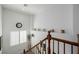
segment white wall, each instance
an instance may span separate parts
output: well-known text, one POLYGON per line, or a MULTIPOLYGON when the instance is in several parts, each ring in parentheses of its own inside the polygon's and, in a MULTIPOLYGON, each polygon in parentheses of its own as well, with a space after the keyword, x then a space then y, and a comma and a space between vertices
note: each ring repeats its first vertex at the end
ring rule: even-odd
MULTIPOLYGON (((51 36, 61 37, 59 38, 71 39, 69 40, 73 39, 73 5, 46 5, 45 10, 44 9, 42 13, 41 11, 41 13, 36 15, 34 19, 34 28, 39 29, 37 28, 43 29, 44 28, 48 30, 53 29, 55 29, 56 32, 51 36), (61 29, 65 29, 66 33, 65 34, 61 34, 60 31, 61 29)), ((36 41, 43 39, 46 35, 44 33, 42 38, 40 32, 34 32, 35 34, 35 38, 31 40, 36 41), (37 38, 36 39, 36 37, 37 37, 37 38), (40 39, 40 37, 41 37, 41 38, 40 39)), ((42 33, 42 32, 41 31, 41 33, 42 33)))
MULTIPOLYGON (((45 5, 47 6, 43 8, 46 8, 41 12, 40 13, 40 14, 35 15, 34 22, 34 28, 39 29, 37 28, 43 29, 44 28, 48 30, 53 29, 55 30, 55 32, 50 34, 52 34, 52 37, 64 38, 65 40, 76 41, 78 41, 74 38, 73 23, 73 5, 69 4, 71 5, 66 4, 68 5, 62 5, 64 4, 60 5, 45 5), (63 34, 61 33, 60 32, 61 29, 63 29, 67 32, 63 34)), ((46 32, 36 31, 32 31, 33 34, 34 32, 35 37, 32 37, 32 46, 36 44, 38 42, 46 37, 47 33, 46 32)), ((66 53, 70 53, 70 46, 67 45, 66 53)), ((64 50, 61 50, 62 49, 62 45, 59 46, 61 46, 61 49, 59 49, 62 51, 64 50)), ((56 46, 55 51, 57 48, 56 46)))
MULTIPOLYGON (((2 16, 3 20, 2 19, 3 27, 3 45, 2 49, 3 47, 2 53, 13 53, 11 54, 16 53, 22 53, 24 48, 25 49, 27 50, 28 45, 27 41, 28 43, 28 39, 26 38, 26 42, 18 45, 12 46, 10 45, 11 37, 11 32, 21 31, 19 30, 24 31, 26 31, 26 34, 29 34, 31 24, 30 26, 30 23, 31 19, 32 21, 31 17, 33 17, 29 14, 25 14, 17 12, 7 9, 3 8, 3 18, 2 16), (17 22, 21 22, 23 25, 21 29, 16 28, 16 24, 17 22)), ((25 36, 27 37, 27 35, 25 36)))
MULTIPOLYGON (((72 6, 74 6, 74 9, 73 14, 74 12, 73 16, 73 20, 74 18, 73 23, 73 27, 74 33, 76 36, 74 37, 76 37, 78 33, 79 35, 79 25, 78 27, 79 23, 79 5, 77 4, 72 6)), ((77 40, 78 40, 78 39, 77 38, 77 40)))
POLYGON ((0 4, 0 36, 2 36, 2 8, 0 4))

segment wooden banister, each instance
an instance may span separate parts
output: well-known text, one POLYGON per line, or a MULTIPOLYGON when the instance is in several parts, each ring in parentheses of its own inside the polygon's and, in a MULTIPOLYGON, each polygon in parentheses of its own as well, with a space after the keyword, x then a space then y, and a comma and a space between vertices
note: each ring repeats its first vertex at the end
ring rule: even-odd
MULTIPOLYGON (((64 47, 63 52, 65 55, 66 51, 65 50, 66 46, 64 45, 68 44, 71 45, 71 53, 73 53, 73 46, 77 46, 78 48, 78 54, 79 52, 79 42, 74 42, 62 39, 53 37, 51 37, 51 33, 50 35, 51 31, 48 31, 48 34, 46 38, 41 41, 39 42, 31 48, 26 51, 25 52, 25 48, 23 52, 24 54, 30 52, 28 51, 32 51, 33 48, 36 48, 39 53, 41 54, 41 50, 42 52, 41 48, 44 48, 42 44, 44 43, 45 40, 46 42, 46 40, 47 38, 48 43, 47 44, 48 44, 47 53, 50 54, 52 53, 51 50, 51 45, 50 47, 51 43, 51 38, 53 40, 53 54, 55 54, 54 49, 54 44, 55 46, 54 41, 57 41, 58 42, 58 47, 57 45, 58 49, 58 55, 60 53, 59 49, 60 45, 59 43, 62 42, 63 44, 63 49, 64 47), (39 47, 40 44, 40 49, 39 47)), ((78 38, 79 40, 79 36, 78 34, 78 38)), ((47 43, 45 42, 45 45, 47 43)), ((45 47, 45 49, 46 49, 46 48, 45 47)), ((45 52, 46 54, 46 51, 45 52)))
POLYGON ((52 37, 52 39, 57 41, 61 42, 72 45, 77 46, 79 46, 79 43, 66 40, 57 38, 52 37))
POLYGON ((42 42, 46 40, 48 38, 43 39, 41 42, 40 42, 35 45, 31 48, 26 51, 25 53, 29 52, 30 51, 42 42))

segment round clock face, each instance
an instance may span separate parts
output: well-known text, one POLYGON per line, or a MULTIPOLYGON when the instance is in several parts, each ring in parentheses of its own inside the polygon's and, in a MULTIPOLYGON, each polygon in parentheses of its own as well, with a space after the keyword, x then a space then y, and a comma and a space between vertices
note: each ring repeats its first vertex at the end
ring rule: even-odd
POLYGON ((23 27, 22 26, 22 23, 16 23, 16 27, 19 28, 23 27))

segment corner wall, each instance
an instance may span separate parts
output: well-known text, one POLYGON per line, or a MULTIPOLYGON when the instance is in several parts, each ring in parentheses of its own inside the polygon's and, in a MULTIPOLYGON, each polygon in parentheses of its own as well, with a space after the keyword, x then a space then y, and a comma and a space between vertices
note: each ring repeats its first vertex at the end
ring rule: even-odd
MULTIPOLYGON (((27 36, 30 33, 30 27, 31 25, 30 25, 30 21, 33 20, 31 19, 32 16, 28 14, 19 13, 20 13, 12 10, 9 10, 9 9, 3 8, 3 17, 2 18, 3 20, 2 20, 2 24, 3 24, 3 47, 2 47, 3 49, 2 52, 3 54, 18 54, 18 53, 23 53, 23 51, 25 49, 27 50, 28 49, 28 39, 27 36), (26 35, 24 33, 23 36, 25 35, 26 38, 26 42, 25 41, 23 43, 20 43, 15 45, 11 45, 13 42, 15 43, 18 42, 18 38, 19 38, 17 33, 17 37, 14 36, 14 35, 16 35, 17 32, 19 32, 19 31, 26 31, 26 35), (23 26, 22 26, 22 28, 17 28, 16 25, 17 22, 21 22, 23 26), (13 41, 11 41, 11 37, 12 37, 12 39, 14 39, 13 41), (11 33, 14 33, 14 34, 11 34, 11 33), (16 41, 14 40, 17 39, 16 41), (13 35, 14 37, 12 37, 13 35), (12 36, 11 35, 12 35, 12 36)), ((22 37, 23 40, 22 41, 24 40, 24 37, 22 37)), ((24 32, 25 33, 25 32, 24 32)), ((20 41, 19 42, 20 42, 20 41)))

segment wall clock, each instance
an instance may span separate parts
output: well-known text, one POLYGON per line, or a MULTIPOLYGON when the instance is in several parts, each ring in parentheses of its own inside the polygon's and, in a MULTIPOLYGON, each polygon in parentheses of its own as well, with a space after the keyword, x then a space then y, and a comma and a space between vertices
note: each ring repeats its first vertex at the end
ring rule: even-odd
POLYGON ((16 27, 19 28, 23 27, 22 26, 22 23, 16 23, 16 27))

